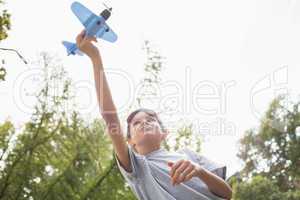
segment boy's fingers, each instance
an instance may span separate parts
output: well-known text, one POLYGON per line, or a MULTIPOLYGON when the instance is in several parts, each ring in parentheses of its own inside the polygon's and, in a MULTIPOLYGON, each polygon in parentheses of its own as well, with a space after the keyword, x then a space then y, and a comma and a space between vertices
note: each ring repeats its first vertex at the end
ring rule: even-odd
POLYGON ((76 42, 79 46, 80 44, 81 43, 83 39, 81 35, 78 35, 76 38, 76 42))
POLYGON ((181 160, 177 162, 172 166, 170 173, 171 177, 173 177, 175 171, 183 161, 184 160, 181 160))
POLYGON ((182 162, 180 166, 176 169, 174 174, 172 178, 174 184, 177 184, 180 180, 184 178, 182 172, 186 170, 185 169, 189 166, 189 163, 185 162, 182 162))
POLYGON ((77 35, 76 39, 83 39, 85 35, 85 30, 83 30, 77 35))
POLYGON ((94 41, 97 42, 96 38, 94 37, 88 36, 89 37, 85 37, 84 40, 83 38, 84 42, 90 42, 94 41))
POLYGON ((83 41, 83 40, 86 41, 93 41, 97 42, 97 41, 96 37, 92 36, 87 36, 86 34, 86 30, 84 29, 77 35, 76 40, 76 42, 79 43, 83 41))
POLYGON ((195 168, 191 165, 189 165, 182 173, 183 178, 184 179, 180 180, 179 184, 181 182, 185 182, 186 181, 190 179, 187 179, 187 175, 191 173, 194 169, 195 168))
POLYGON ((90 36, 89 41, 92 41, 97 42, 97 39, 95 37, 91 37, 90 36))
POLYGON ((184 177, 185 177, 194 170, 195 167, 193 165, 189 165, 189 166, 185 168, 185 169, 182 173, 184 177))
POLYGON ((80 43, 84 43, 93 41, 97 42, 96 38, 94 37, 88 36, 87 37, 86 32, 87 31, 83 30, 77 35, 76 39, 76 43, 80 46, 83 45, 80 43))
POLYGON ((93 37, 92 41, 97 42, 98 42, 96 37, 93 37))
POLYGON ((194 168, 190 173, 185 176, 184 181, 188 181, 189 180, 193 177, 195 176, 196 172, 196 171, 194 168))
POLYGON ((85 30, 83 30, 79 33, 79 37, 80 36, 83 38, 85 34, 85 30))

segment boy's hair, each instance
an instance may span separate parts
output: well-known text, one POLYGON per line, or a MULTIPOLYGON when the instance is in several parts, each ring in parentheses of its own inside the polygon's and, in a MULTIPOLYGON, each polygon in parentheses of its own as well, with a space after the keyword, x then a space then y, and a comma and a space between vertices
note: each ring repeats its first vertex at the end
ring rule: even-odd
POLYGON ((155 118, 158 122, 162 130, 162 131, 166 131, 165 130, 164 126, 162 122, 158 116, 158 114, 154 111, 150 109, 144 108, 140 108, 136 110, 129 114, 129 116, 127 118, 127 139, 130 139, 131 138, 130 131, 130 124, 135 115, 139 113, 139 112, 143 112, 148 114, 150 116, 155 118))

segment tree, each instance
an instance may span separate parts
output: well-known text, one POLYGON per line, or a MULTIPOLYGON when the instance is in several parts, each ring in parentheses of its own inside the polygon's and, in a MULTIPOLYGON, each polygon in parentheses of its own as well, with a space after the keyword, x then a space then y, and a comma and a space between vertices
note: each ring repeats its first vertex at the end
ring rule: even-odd
POLYGON ((126 186, 117 169, 113 157, 112 147, 105 132, 105 127, 102 120, 97 119, 90 123, 84 121, 76 111, 68 105, 68 101, 72 98, 70 89, 71 83, 62 67, 56 66, 52 63, 53 59, 48 54, 42 54, 42 61, 44 68, 44 85, 37 96, 38 103, 32 116, 31 120, 26 123, 19 133, 8 120, 0 125, 0 199, 117 199, 132 199, 133 196, 130 190, 126 186))
POLYGON ((239 184, 235 184, 233 190, 234 188, 233 199, 236 200, 279 200, 283 199, 283 196, 279 190, 278 186, 274 183, 266 178, 260 176, 256 176, 252 181, 248 182, 243 182, 239 184))
MULTIPOLYGON (((163 68, 164 70, 164 65, 165 57, 163 57, 159 51, 154 48, 152 43, 146 40, 143 45, 143 49, 145 53, 146 57, 146 62, 144 66, 144 76, 141 80, 140 84, 142 86, 138 97, 137 98, 136 105, 131 106, 137 108, 150 106, 157 103, 152 100, 152 98, 148 98, 149 96, 152 97, 158 96, 156 88, 160 88, 162 72, 163 68)), ((193 124, 185 124, 181 127, 180 127, 174 132, 175 134, 169 136, 167 141, 163 141, 163 146, 168 150, 176 150, 187 147, 187 146, 194 151, 199 153, 201 149, 201 139, 199 135, 193 133, 193 124)), ((173 109, 170 107, 165 107, 166 110, 170 111, 173 109)))
POLYGON ((144 40, 143 48, 142 48, 145 53, 146 57, 146 62, 144 66, 144 76, 140 81, 141 87, 141 91, 138 96, 136 101, 136 105, 133 105, 133 107, 140 107, 147 106, 153 104, 153 100, 146 97, 150 96, 148 95, 153 96, 157 95, 155 88, 155 87, 159 87, 159 86, 161 79, 161 72, 163 68, 163 63, 164 57, 156 50, 155 50, 150 42, 146 40, 145 42, 144 40))
MULTIPOLYGON (((8 36, 8 30, 10 30, 11 23, 10 22, 10 15, 7 11, 7 10, 3 9, 5 10, 1 10, 0 19, 0 41, 6 39, 8 36)), ((4 3, 3 0, 0 0, 0 5, 1 7, 4 3)))
MULTIPOLYGON (((11 27, 10 20, 10 15, 7 11, 7 10, 0 10, 0 38, 0 42, 8 37, 8 30, 10 30, 10 25, 11 27)), ((0 66, 0 81, 4 81, 5 80, 6 70, 4 67, 0 66)), ((0 9, 1 9, 1 6, 5 3, 1 0, 0 0, 0 9)), ((3 65, 3 60, 2 63, 3 65)))
POLYGON ((279 188, 274 181, 269 180, 268 178, 257 175, 250 180, 243 182, 235 182, 233 185, 233 191, 234 189, 233 198, 235 200, 288 200, 296 200, 300 199, 300 190, 296 191, 292 191, 286 192, 284 193, 279 190, 279 188))
POLYGON ((243 177, 247 179, 259 175, 268 179, 269 180, 274 182, 281 192, 295 191, 300 189, 300 141, 299 129, 300 121, 299 102, 293 104, 288 108, 282 104, 286 97, 277 97, 270 105, 270 106, 261 122, 259 129, 257 131, 253 129, 247 131, 245 135, 241 140, 241 147, 238 156, 242 159, 245 164, 245 166, 242 172, 243 177))
MULTIPOLYGON (((72 83, 61 65, 57 64, 53 57, 46 53, 41 53, 40 61, 36 64, 43 68, 44 74, 41 90, 36 93, 37 103, 31 118, 21 129, 16 129, 11 121, 6 121, 0 125, 0 199, 6 200, 11 199, 75 199, 102 199, 109 200, 122 199, 131 200, 136 199, 129 187, 125 182, 117 167, 111 143, 106 133, 106 127, 104 121, 100 119, 96 119, 91 122, 85 121, 76 110, 76 105, 70 105, 72 101, 72 83)), ((194 143, 193 139, 191 126, 184 126, 178 130, 176 146, 167 145, 166 147, 177 149, 194 143)), ((200 140, 195 145, 200 148, 200 140)))

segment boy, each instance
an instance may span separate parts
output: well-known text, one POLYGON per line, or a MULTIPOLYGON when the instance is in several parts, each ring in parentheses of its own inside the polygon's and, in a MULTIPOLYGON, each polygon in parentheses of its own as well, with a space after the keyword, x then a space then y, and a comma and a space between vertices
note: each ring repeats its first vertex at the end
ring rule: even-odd
POLYGON ((165 138, 168 133, 157 115, 154 111, 147 109, 139 109, 131 113, 127 120, 127 143, 123 133, 117 113, 106 78, 99 50, 91 43, 97 40, 93 37, 85 37, 84 31, 77 36, 76 40, 78 48, 83 52, 91 59, 94 70, 94 74, 95 84, 100 112, 106 123, 108 132, 115 150, 117 163, 122 174, 136 196, 139 200, 180 200, 193 199, 198 200, 221 199, 230 199, 232 194, 230 186, 225 182, 226 170, 226 166, 220 166, 213 162, 187 149, 176 152, 169 152, 161 147, 161 143, 165 138))

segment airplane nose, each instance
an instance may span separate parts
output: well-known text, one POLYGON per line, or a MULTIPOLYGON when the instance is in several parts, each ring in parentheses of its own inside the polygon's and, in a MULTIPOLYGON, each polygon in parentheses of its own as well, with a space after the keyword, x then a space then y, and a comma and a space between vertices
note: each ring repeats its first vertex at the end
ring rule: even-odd
POLYGON ((107 9, 103 10, 100 14, 106 21, 110 16, 111 14, 111 9, 107 10, 109 9, 107 9))

